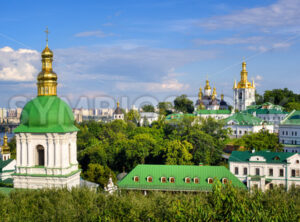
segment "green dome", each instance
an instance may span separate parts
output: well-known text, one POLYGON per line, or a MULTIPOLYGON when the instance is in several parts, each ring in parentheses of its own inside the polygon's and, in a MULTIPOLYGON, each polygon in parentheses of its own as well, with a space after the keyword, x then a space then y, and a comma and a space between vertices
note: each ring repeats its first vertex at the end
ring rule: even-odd
POLYGON ((20 121, 20 125, 13 131, 16 133, 28 132, 33 133, 62 133, 78 131, 74 124, 74 119, 72 111, 70 107, 62 100, 56 96, 39 96, 34 99, 28 102, 23 109, 20 121))

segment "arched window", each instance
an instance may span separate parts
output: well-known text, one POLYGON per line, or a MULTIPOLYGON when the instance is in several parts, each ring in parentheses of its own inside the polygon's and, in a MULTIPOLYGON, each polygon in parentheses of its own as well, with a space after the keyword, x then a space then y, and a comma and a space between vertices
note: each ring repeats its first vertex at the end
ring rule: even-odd
POLYGON ((194 183, 197 184, 199 183, 199 178, 195 177, 194 179, 194 183))
POLYGON ((139 182, 139 177, 138 176, 134 176, 134 182, 139 182))
POLYGON ((213 183, 213 178, 208 178, 207 181, 210 185, 211 184, 213 183))
POLYGON ((191 181, 189 177, 186 177, 185 179, 185 183, 190 183, 190 181, 191 181))
POLYGON ((223 178, 222 181, 223 184, 227 184, 228 183, 228 179, 227 178, 223 178))
POLYGON ((153 180, 151 176, 148 176, 147 178, 147 182, 150 182, 150 184, 153 180))
POLYGON ((162 183, 166 183, 166 177, 161 177, 161 181, 162 183))
POLYGON ((171 183, 175 183, 175 178, 173 177, 169 177, 169 182, 171 183))
POLYGON ((36 148, 36 165, 39 166, 43 166, 45 165, 44 148, 42 145, 38 145, 36 148))

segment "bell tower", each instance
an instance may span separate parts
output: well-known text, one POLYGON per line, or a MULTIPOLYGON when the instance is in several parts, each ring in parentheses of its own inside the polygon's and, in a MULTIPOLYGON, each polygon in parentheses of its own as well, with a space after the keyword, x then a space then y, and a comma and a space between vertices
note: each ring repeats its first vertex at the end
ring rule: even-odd
POLYGON ((234 109, 239 111, 246 110, 248 106, 256 104, 255 103, 255 84, 253 79, 252 84, 248 81, 248 72, 246 69, 246 63, 244 60, 242 64, 241 79, 240 81, 237 85, 235 80, 234 83, 233 89, 234 95, 234 109))

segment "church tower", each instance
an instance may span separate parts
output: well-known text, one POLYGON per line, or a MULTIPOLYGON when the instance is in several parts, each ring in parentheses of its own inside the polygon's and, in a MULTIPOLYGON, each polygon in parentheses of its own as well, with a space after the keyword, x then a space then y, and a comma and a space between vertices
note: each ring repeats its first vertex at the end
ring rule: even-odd
POLYGON ((255 104, 255 88, 254 79, 252 83, 252 85, 248 80, 248 73, 246 69, 246 63, 245 60, 242 64, 241 79, 239 83, 237 85, 235 80, 233 89, 234 93, 234 109, 237 110, 241 111, 246 109, 249 106, 255 104))
POLYGON ((8 145, 8 138, 6 134, 6 132, 3 138, 3 146, 1 148, 1 159, 2 161, 6 161, 6 160, 10 159, 10 149, 8 145))
POLYGON ((20 120, 20 125, 14 131, 16 138, 16 171, 13 175, 14 183, 15 188, 35 189, 53 187, 65 187, 69 188, 80 185, 80 170, 78 169, 77 154, 77 129, 74 124, 74 118, 71 108, 62 100, 57 95, 57 75, 52 69, 53 53, 49 48, 47 39, 47 44, 41 55, 42 59, 42 69, 37 78, 37 97, 27 103, 23 109, 20 120))

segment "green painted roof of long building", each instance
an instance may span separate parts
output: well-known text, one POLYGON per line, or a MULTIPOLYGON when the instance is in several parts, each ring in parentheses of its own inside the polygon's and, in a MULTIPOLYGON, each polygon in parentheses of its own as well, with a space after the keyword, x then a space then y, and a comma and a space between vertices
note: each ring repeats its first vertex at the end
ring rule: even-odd
POLYGON ((244 111, 242 112, 244 113, 254 114, 252 113, 260 114, 288 114, 288 112, 276 109, 248 109, 244 111))
POLYGON ((231 111, 229 110, 207 110, 203 109, 205 110, 199 110, 195 111, 195 114, 203 114, 201 115, 208 114, 231 114, 231 111))
POLYGON ((263 123, 265 124, 269 124, 267 123, 261 119, 257 117, 255 117, 248 113, 244 113, 240 112, 241 113, 236 113, 233 115, 223 120, 226 123, 224 124, 228 124, 231 120, 232 121, 237 125, 251 126, 262 125, 263 123))
POLYGON ((230 157, 229 158, 229 162, 249 162, 250 158, 253 156, 261 156, 265 158, 267 163, 280 163, 278 164, 286 163, 288 158, 294 155, 295 155, 295 153, 283 152, 278 152, 260 151, 252 153, 251 151, 233 151, 230 157))
POLYGON ((208 183, 208 178, 216 179, 222 181, 223 177, 229 179, 227 180, 232 182, 233 186, 241 188, 246 188, 244 184, 237 178, 226 168, 222 166, 203 166, 181 165, 138 165, 127 175, 120 181, 119 180, 118 184, 121 189, 146 190, 157 190, 180 191, 210 191, 213 185, 208 183), (175 182, 171 183, 169 180, 170 176, 175 178, 175 182), (139 177, 139 181, 135 183, 134 179, 135 175, 139 177), (161 182, 161 177, 166 177, 166 183, 161 182), (193 182, 195 178, 199 178, 199 184, 193 182), (148 176, 152 177, 152 182, 148 182, 147 179, 148 176), (186 183, 185 180, 186 177, 190 178, 190 183, 186 183))
POLYGON ((295 110, 291 112, 281 123, 283 125, 300 125, 300 111, 297 111, 295 110))

